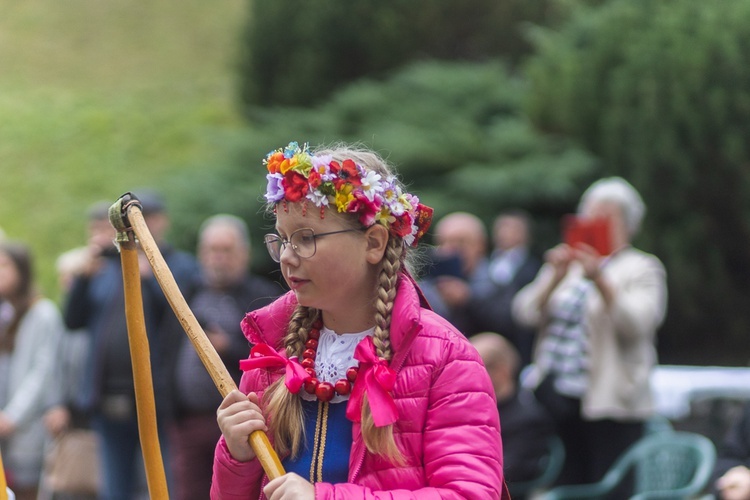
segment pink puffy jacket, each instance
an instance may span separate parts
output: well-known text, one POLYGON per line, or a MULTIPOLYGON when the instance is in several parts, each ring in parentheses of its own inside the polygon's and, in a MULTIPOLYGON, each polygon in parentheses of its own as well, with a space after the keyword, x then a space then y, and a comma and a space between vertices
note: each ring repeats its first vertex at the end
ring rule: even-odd
MULTIPOLYGON (((408 276, 400 280, 392 318, 391 341, 394 354, 390 366, 398 373, 393 395, 400 417, 394 427, 395 441, 406 458, 407 466, 398 467, 366 451, 358 423, 354 423, 348 482, 343 484, 315 483, 315 499, 412 499, 489 499, 506 498, 502 468, 502 450, 499 419, 493 388, 477 353, 464 336, 441 317, 422 307, 417 287, 408 276)), ((242 463, 232 458, 222 437, 216 447, 211 499, 261 499, 261 488, 267 481, 258 460, 242 463)), ((249 313, 243 322, 243 330, 251 343, 264 342, 278 347, 296 303, 294 293, 289 293, 265 308, 249 313)), ((267 370, 253 370, 244 374, 239 389, 244 393, 255 391, 262 399, 262 393, 281 373, 271 373, 267 370)))

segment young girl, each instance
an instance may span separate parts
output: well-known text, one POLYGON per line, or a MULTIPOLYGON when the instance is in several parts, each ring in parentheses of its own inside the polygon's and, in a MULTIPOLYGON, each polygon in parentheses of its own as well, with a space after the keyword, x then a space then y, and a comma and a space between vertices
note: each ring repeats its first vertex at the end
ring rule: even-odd
POLYGON ((264 162, 269 172, 266 199, 276 215, 276 232, 264 238, 272 258, 278 262, 291 291, 267 307, 248 314, 241 325, 253 347, 250 358, 241 364, 245 372, 239 388, 224 399, 216 415, 223 435, 216 449, 211 497, 215 499, 253 499, 264 495, 271 499, 382 498, 500 498, 504 491, 499 420, 492 386, 476 351, 454 327, 430 310, 406 268, 405 258, 429 225, 432 209, 421 204, 416 196, 406 193, 383 161, 374 153, 342 147, 312 153, 294 143, 269 154, 264 162), (287 473, 269 482, 247 441, 254 430, 267 431, 287 473))
POLYGON ((0 243, 0 448, 9 483, 19 500, 36 499, 39 480, 41 474, 46 434, 42 418, 52 385, 56 354, 63 330, 63 323, 57 307, 51 300, 40 298, 34 291, 31 256, 26 245, 5 241, 0 243))

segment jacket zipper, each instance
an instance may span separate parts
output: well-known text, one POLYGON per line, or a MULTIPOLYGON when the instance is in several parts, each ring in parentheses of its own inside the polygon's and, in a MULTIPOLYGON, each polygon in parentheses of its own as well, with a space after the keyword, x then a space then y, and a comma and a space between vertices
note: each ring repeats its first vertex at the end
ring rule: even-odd
POLYGON ((358 454, 357 462, 351 474, 349 479, 351 483, 354 483, 361 470, 363 466, 365 455, 365 448, 363 440, 361 433, 361 424, 354 423, 357 427, 357 432, 358 438, 357 442, 353 443, 353 447, 356 446, 356 450, 358 454))

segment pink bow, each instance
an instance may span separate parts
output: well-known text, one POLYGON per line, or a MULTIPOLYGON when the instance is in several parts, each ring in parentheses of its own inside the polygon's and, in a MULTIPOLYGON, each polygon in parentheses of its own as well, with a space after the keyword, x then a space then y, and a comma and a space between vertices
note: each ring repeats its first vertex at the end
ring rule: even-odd
POLYGON ((291 393, 298 393, 302 385, 307 379, 311 377, 305 370, 298 361, 296 357, 289 359, 272 348, 268 344, 260 343, 254 346, 251 350, 249 359, 240 361, 240 370, 247 371, 257 368, 280 368, 285 367, 285 384, 291 393))
POLYGON ((371 337, 367 335, 356 347, 354 356, 359 362, 359 369, 346 410, 346 415, 349 420, 356 422, 361 422, 361 410, 365 393, 367 395, 374 422, 377 427, 382 427, 394 423, 398 417, 398 412, 390 392, 395 387, 396 373, 388 365, 387 361, 377 357, 374 344, 371 337))

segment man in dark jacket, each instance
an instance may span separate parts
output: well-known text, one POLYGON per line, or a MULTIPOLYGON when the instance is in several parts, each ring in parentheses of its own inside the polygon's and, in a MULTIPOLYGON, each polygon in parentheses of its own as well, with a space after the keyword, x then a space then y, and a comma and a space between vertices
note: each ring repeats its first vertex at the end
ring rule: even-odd
POLYGON ((530 251, 531 237, 531 218, 527 213, 520 210, 511 210, 500 214, 495 220, 492 231, 494 247, 488 266, 488 279, 480 289, 476 287, 467 307, 468 314, 473 320, 476 332, 491 331, 499 333, 510 340, 520 354, 521 368, 530 363, 535 333, 517 324, 511 314, 511 304, 516 293, 535 278, 541 263, 530 251))
MULTIPOLYGON (((246 312, 267 305, 284 291, 280 286, 262 277, 250 274, 250 242, 247 227, 241 219, 230 215, 216 215, 205 221, 200 230, 197 253, 201 267, 201 279, 188 294, 188 301, 191 309, 237 384, 241 375, 239 361, 248 357, 250 347, 240 328, 240 323, 246 312)), ((214 450, 221 433, 216 420, 216 412, 222 398, 188 338, 175 319, 169 329, 176 342, 170 366, 171 398, 173 417, 169 425, 172 448, 175 485, 174 497, 178 500, 208 499, 211 482, 214 450)))
MULTIPOLYGON (((71 331, 83 327, 91 336, 92 344, 78 400, 80 407, 90 415, 92 427, 99 437, 103 480, 102 497, 108 500, 131 500, 138 485, 139 440, 133 378, 126 323, 121 261, 113 242, 99 240, 90 242, 89 260, 79 275, 75 277, 66 302, 64 316, 66 325, 71 331)), ((163 369, 164 336, 160 326, 164 318, 172 312, 144 256, 140 268, 142 279, 141 286, 146 330, 148 335, 158 416, 163 416, 166 379, 163 369)), ((181 290, 188 290, 190 281, 198 275, 197 263, 193 257, 170 246, 164 239, 170 222, 162 198, 153 190, 141 190, 134 193, 141 203, 143 216, 148 227, 181 290)), ((89 224, 109 224, 106 208, 92 211, 89 215, 89 224)), ((169 448, 159 419, 160 440, 164 457, 168 457, 169 448)))

